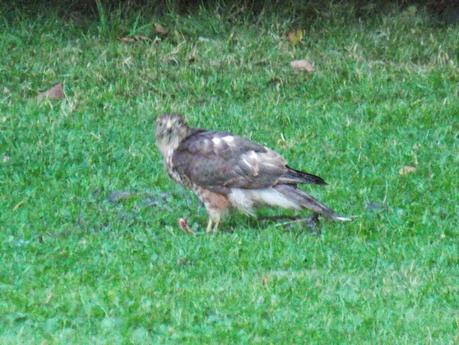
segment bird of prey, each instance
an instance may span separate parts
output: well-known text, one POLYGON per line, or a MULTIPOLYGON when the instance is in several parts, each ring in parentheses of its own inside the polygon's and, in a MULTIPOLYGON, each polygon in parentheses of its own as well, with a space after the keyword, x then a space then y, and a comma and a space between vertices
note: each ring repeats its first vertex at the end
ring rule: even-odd
POLYGON ((311 184, 326 185, 325 181, 317 176, 291 168, 282 156, 268 148, 241 137, 225 132, 207 130, 189 127, 182 116, 178 114, 164 114, 156 119, 156 144, 163 156, 168 173, 173 180, 193 190, 204 205, 209 217, 206 232, 216 232, 223 215, 230 209, 235 208, 249 215, 254 215, 254 207, 264 205, 298 210, 309 209, 316 215, 321 215, 336 221, 347 221, 351 219, 338 214, 298 188, 298 184, 311 184))

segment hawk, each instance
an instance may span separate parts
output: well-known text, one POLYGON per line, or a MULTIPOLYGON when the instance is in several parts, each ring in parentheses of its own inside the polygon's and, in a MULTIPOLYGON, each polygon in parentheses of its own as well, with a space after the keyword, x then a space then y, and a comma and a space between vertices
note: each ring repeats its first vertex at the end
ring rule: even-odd
POLYGON ((169 176, 176 182, 193 190, 205 207, 209 217, 206 232, 216 232, 223 216, 231 209, 237 209, 248 215, 254 215, 254 207, 264 205, 298 210, 309 209, 316 215, 321 215, 336 221, 348 221, 352 219, 338 215, 338 214, 298 188, 298 184, 311 184, 326 185, 325 181, 320 177, 288 167, 286 160, 273 150, 244 138, 226 132, 214 131, 189 127, 182 116, 178 114, 163 114, 156 121, 156 144, 162 154, 169 176))

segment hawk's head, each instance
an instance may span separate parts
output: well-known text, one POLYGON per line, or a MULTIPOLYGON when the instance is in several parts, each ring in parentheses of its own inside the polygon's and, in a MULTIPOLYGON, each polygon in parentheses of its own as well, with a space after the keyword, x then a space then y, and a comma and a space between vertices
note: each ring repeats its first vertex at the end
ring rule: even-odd
POLYGON ((186 123, 182 115, 176 114, 164 114, 157 118, 156 123, 156 142, 158 146, 164 155, 168 151, 176 149, 182 140, 187 136, 189 132, 189 128, 186 123))

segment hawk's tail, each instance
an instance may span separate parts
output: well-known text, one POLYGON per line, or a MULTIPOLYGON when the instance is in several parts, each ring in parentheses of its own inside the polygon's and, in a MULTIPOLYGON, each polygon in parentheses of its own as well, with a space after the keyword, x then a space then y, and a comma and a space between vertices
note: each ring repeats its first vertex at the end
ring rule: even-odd
POLYGON ((321 177, 294 169, 288 166, 287 167, 288 169, 284 175, 280 177, 280 181, 281 183, 292 184, 304 183, 311 184, 326 185, 327 184, 321 177))
POLYGON ((287 185, 278 185, 274 187, 277 190, 290 200, 302 208, 306 208, 316 213, 318 213, 330 219, 337 221, 351 221, 352 219, 348 217, 341 216, 331 209, 327 207, 306 193, 292 185, 287 185))

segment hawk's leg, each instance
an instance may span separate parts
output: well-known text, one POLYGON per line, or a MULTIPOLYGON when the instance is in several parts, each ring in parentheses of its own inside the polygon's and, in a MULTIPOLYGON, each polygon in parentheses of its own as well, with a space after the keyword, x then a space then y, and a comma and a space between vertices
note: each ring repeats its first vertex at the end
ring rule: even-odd
POLYGON ((207 210, 209 217, 209 219, 208 224, 206 229, 206 233, 213 233, 217 232, 218 228, 222 215, 223 211, 218 209, 208 208, 207 210))
POLYGON ((197 187, 196 192, 199 198, 203 203, 206 209, 209 218, 206 230, 206 233, 210 233, 218 231, 218 226, 222 217, 227 211, 231 205, 226 195, 221 194, 210 191, 200 187, 197 187))
POLYGON ((216 233, 218 231, 218 227, 220 222, 220 219, 218 219, 215 223, 213 228, 213 232, 216 233))
POLYGON ((206 233, 210 233, 212 232, 212 228, 213 224, 212 220, 209 216, 208 224, 206 229, 206 233))
POLYGON ((209 217, 208 225, 207 225, 206 229, 206 233, 212 233, 212 232, 216 233, 218 231, 218 227, 220 222, 220 219, 214 221, 209 217))

